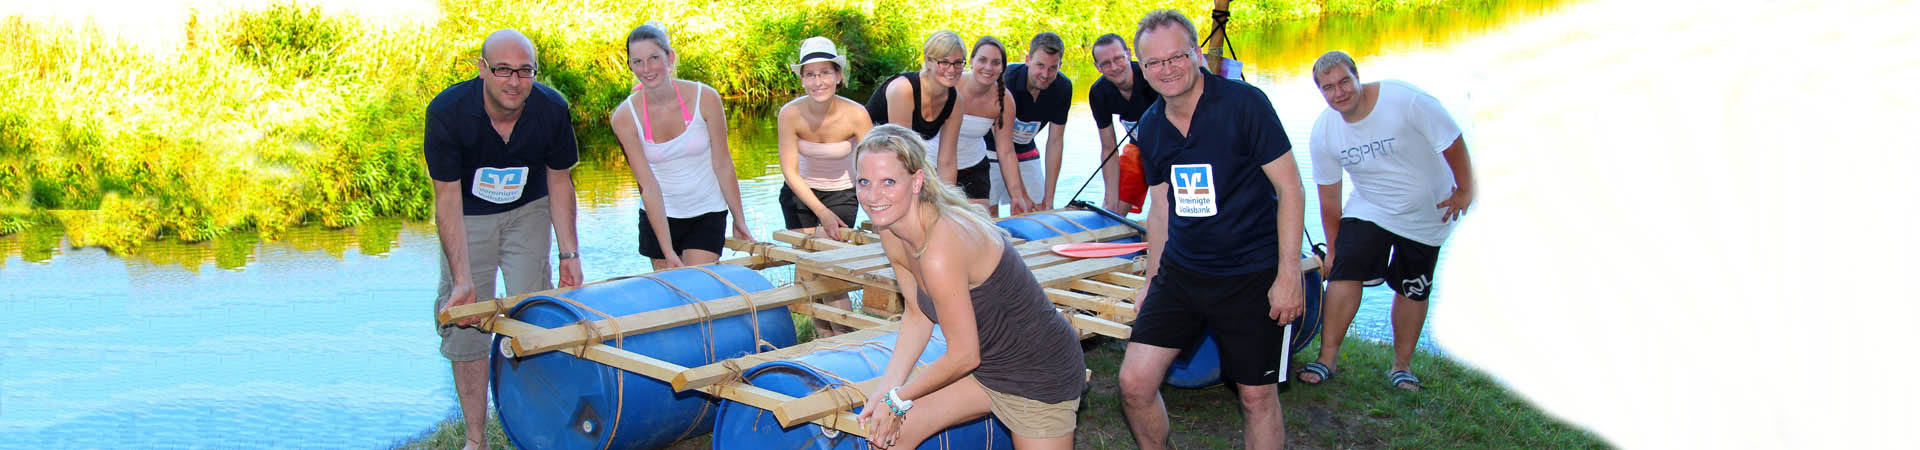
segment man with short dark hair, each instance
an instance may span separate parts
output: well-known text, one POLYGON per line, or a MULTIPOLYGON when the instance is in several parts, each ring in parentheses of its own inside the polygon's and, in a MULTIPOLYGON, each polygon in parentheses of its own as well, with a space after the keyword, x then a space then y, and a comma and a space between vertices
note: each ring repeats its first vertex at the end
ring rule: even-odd
POLYGON ((1100 139, 1101 170, 1106 187, 1102 207, 1118 213, 1139 212, 1145 200, 1145 189, 1137 174, 1123 179, 1122 175, 1138 169, 1138 142, 1129 142, 1124 148, 1116 148, 1117 139, 1114 116, 1119 115, 1118 130, 1131 131, 1144 112, 1161 97, 1148 83, 1138 63, 1134 61, 1123 37, 1110 33, 1097 38, 1091 50, 1096 69, 1103 75, 1090 87, 1088 101, 1100 139))
POLYGON ((1389 284, 1396 294, 1391 311, 1395 357, 1386 380, 1394 387, 1414 391, 1421 389, 1420 382, 1409 366, 1425 319, 1441 245, 1473 198, 1471 166, 1462 131, 1437 99, 1412 85, 1394 79, 1361 84, 1353 58, 1340 51, 1330 51, 1317 60, 1312 71, 1316 85, 1329 106, 1316 121, 1310 146, 1327 248, 1327 288, 1321 349, 1317 361, 1307 364, 1297 376, 1303 382, 1316 385, 1335 376, 1339 349, 1360 304, 1362 285, 1389 284), (1343 172, 1353 181, 1354 191, 1342 206, 1343 172))
MULTIPOLYGON (((569 170, 577 163, 577 147, 565 97, 533 79, 538 72, 537 51, 526 37, 515 30, 498 30, 484 41, 474 78, 446 88, 428 104, 423 153, 433 182, 437 230, 442 249, 439 289, 435 312, 496 297, 495 274, 505 279, 508 296, 553 288, 548 258, 551 238, 558 237, 561 286, 579 286, 582 278, 575 227, 575 196, 569 170)), ((487 448, 486 432, 490 334, 472 327, 480 321, 477 317, 459 324, 439 325, 442 355, 452 361, 457 396, 466 428, 466 449, 487 448)))
POLYGON ((1135 36, 1145 79, 1163 97, 1142 115, 1137 132, 1144 178, 1154 199, 1148 213, 1147 283, 1136 299, 1136 318, 1119 374, 1124 411, 1137 444, 1144 449, 1166 448, 1170 429, 1159 389, 1168 367, 1183 348, 1194 344, 1211 329, 1219 347, 1222 379, 1238 386, 1247 449, 1281 449, 1285 438, 1277 384, 1287 375, 1283 325, 1298 317, 1305 308, 1299 267, 1304 208, 1303 188, 1289 141, 1267 96, 1255 87, 1202 71, 1197 35, 1191 22, 1174 9, 1150 12, 1141 22, 1135 36))
MULTIPOLYGON (((1060 37, 1053 32, 1040 32, 1032 38, 1023 64, 1013 65, 1003 73, 1003 84, 1011 92, 1016 110, 1011 137, 1023 182, 1030 198, 1039 201, 1037 208, 1043 210, 1053 208, 1053 201, 1060 168, 1065 126, 1073 92, 1071 80, 1058 72, 1065 45, 1060 37), (1048 132, 1044 165, 1033 138, 1049 123, 1053 125, 1048 132)), ((997 216, 1000 204, 1010 203, 1003 180, 992 176, 992 183, 988 210, 997 216)), ((986 137, 988 147, 989 173, 1000 173, 994 139, 991 134, 986 137)))

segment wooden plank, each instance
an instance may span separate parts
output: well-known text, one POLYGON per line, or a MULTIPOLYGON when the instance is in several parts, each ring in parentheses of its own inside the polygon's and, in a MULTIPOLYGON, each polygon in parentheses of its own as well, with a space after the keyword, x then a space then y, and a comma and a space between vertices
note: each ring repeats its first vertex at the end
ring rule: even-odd
POLYGON ((803 256, 812 254, 813 252, 804 251, 763 242, 749 241, 727 238, 724 244, 727 249, 743 252, 752 255, 762 255, 772 259, 791 262, 798 262, 803 256))
MULTIPOLYGON (((480 301, 443 310, 436 313, 439 324, 449 324, 457 321, 475 317, 485 317, 499 313, 503 314, 526 299, 537 296, 555 296, 569 292, 580 287, 563 287, 510 296, 506 298, 484 301, 480 301)), ((631 278, 630 276, 622 276, 585 283, 581 287, 606 283, 631 278)))
POLYGON ((703 301, 700 305, 688 304, 590 322, 593 332, 589 333, 586 325, 574 324, 532 333, 515 339, 512 348, 516 355, 529 356, 569 346, 576 347, 596 336, 603 340, 612 339, 742 314, 754 309, 768 309, 806 302, 809 298, 849 291, 858 286, 839 280, 821 278, 745 295, 738 295, 703 301), (749 296, 753 303, 748 304, 749 296))
POLYGON ((1095 280, 1134 289, 1145 287, 1146 283, 1146 279, 1140 276, 1122 272, 1111 272, 1091 277, 1095 280))
POLYGON ((1090 332, 1124 340, 1130 338, 1131 326, 1084 314, 1073 313, 1071 310, 1059 309, 1060 313, 1066 318, 1073 327, 1084 332, 1090 332))
POLYGON ((1085 279, 1070 281, 1067 288, 1102 296, 1116 298, 1132 298, 1136 293, 1136 289, 1085 279))
POLYGON ((834 336, 771 351, 731 359, 684 370, 671 374, 666 378, 676 391, 702 388, 733 377, 736 370, 743 370, 761 362, 789 359, 812 352, 821 347, 860 342, 897 331, 897 325, 860 330, 846 334, 834 336))
POLYGON ((1116 319, 1121 322, 1131 322, 1135 316, 1132 302, 1122 299, 1088 295, 1061 289, 1048 288, 1046 293, 1052 302, 1059 305, 1093 312, 1105 318, 1116 319))
POLYGON ((1113 258, 1093 258, 1079 260, 1039 269, 1033 271, 1036 279, 1044 287, 1064 288, 1072 281, 1130 266, 1130 261, 1113 258))
POLYGON ((802 302, 791 305, 789 310, 819 319, 859 329, 882 328, 894 329, 898 323, 823 304, 802 302))
POLYGON ((856 246, 858 244, 829 239, 810 233, 804 233, 794 230, 781 230, 773 233, 774 240, 788 244, 797 249, 816 251, 831 250, 856 246))
POLYGON ((716 261, 717 266, 719 264, 740 266, 756 270, 784 266, 792 263, 789 261, 778 260, 762 255, 750 255, 716 261))
POLYGON ((820 419, 842 411, 849 411, 853 408, 864 405, 865 400, 876 390, 881 380, 878 376, 865 380, 857 381, 850 385, 841 385, 832 389, 824 390, 784 403, 771 410, 783 427, 790 427, 794 424, 820 419))

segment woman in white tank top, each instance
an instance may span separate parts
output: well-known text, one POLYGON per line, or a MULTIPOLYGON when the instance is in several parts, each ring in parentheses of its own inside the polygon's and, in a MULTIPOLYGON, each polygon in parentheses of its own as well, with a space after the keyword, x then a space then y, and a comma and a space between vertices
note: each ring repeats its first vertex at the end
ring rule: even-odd
POLYGON ((674 67, 678 59, 667 36, 657 23, 650 22, 635 29, 626 40, 629 67, 639 84, 634 93, 614 110, 609 121, 623 149, 641 193, 643 208, 639 237, 641 253, 651 258, 654 270, 715 262, 724 243, 727 215, 732 215, 732 234, 735 239, 752 240, 744 218, 737 179, 727 147, 724 110, 717 92, 701 83, 674 79, 674 67))
MULTIPOLYGON (((853 146, 873 125, 864 105, 838 95, 836 89, 845 83, 846 60, 831 40, 817 36, 801 41, 798 62, 789 66, 799 79, 804 94, 781 107, 777 114, 778 153, 785 184, 779 197, 787 228, 815 234, 829 239, 843 240, 842 229, 850 229, 857 217, 858 205, 851 178, 853 146)), ((816 337, 832 336, 852 329, 814 318, 816 337)), ((845 309, 853 308, 850 299, 843 294, 824 300, 827 305, 845 309)))
MULTIPOLYGON (((1011 140, 1011 125, 1014 121, 1016 109, 1010 93, 1003 85, 1002 76, 1006 66, 1004 46, 995 37, 983 36, 972 46, 970 63, 973 70, 963 76, 960 84, 965 112, 957 146, 958 167, 969 167, 986 156, 986 143, 982 137, 992 131, 997 159, 1003 161, 1018 161, 1011 140)), ((1017 164, 1000 164, 1001 173, 986 176, 1001 176, 1012 192, 1025 193, 1023 179, 1017 164)), ((1016 215, 1035 210, 1034 201, 1024 195, 1012 195, 1012 214, 1016 215)), ((990 206, 987 199, 969 199, 974 203, 987 207, 988 211, 997 213, 997 208, 990 206)))

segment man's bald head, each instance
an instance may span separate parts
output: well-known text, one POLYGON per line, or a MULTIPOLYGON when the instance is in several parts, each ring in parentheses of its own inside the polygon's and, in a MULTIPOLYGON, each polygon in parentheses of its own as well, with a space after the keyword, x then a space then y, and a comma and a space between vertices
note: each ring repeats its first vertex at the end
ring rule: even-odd
POLYGON ((524 51, 530 61, 537 61, 537 51, 530 39, 523 34, 513 29, 502 29, 491 33, 483 43, 481 51, 481 57, 491 60, 493 56, 493 51, 509 48, 524 51))

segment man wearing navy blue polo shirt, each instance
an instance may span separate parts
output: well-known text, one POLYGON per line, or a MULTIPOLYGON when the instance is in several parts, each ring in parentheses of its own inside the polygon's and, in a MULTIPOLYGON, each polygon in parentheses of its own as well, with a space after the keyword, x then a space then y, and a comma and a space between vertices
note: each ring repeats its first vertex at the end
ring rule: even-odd
MULTIPOLYGON (((1019 170, 1029 198, 1041 210, 1051 209, 1060 168, 1065 126, 1073 92, 1071 80, 1059 72, 1064 46, 1062 39, 1054 32, 1040 32, 1032 38, 1023 63, 1011 66, 1003 75, 1003 82, 1014 100, 1015 114, 1011 138, 1018 158, 1019 170), (1044 160, 1034 139, 1050 122, 1044 160)), ((1013 204, 1001 177, 992 176, 988 211, 997 216, 1000 204, 1013 204)), ((989 174, 999 174, 1001 161, 996 158, 995 140, 990 133, 985 139, 988 145, 989 174)))
MULTIPOLYGON (((575 231, 575 196, 569 170, 577 163, 577 148, 565 98, 551 87, 532 81, 537 70, 537 53, 532 43, 518 31, 502 30, 492 33, 483 44, 476 77, 445 89, 429 103, 423 148, 434 189, 436 222, 443 253, 436 310, 494 298, 496 273, 505 280, 508 296, 553 288, 548 260, 551 238, 558 237, 561 286, 580 286, 582 277, 575 231)), ((466 428, 466 449, 486 448, 487 392, 490 335, 473 327, 478 318, 460 324, 439 326, 442 354, 452 362, 456 390, 466 428)))
POLYGON ((1219 345, 1223 379, 1238 385, 1246 448, 1282 448, 1285 434, 1276 385, 1286 374, 1282 324, 1292 321, 1304 310, 1298 255, 1304 210, 1303 188, 1289 141, 1266 95, 1256 88, 1201 71, 1196 28, 1178 11, 1160 10, 1143 17, 1135 36, 1146 81, 1163 97, 1142 115, 1137 131, 1146 183, 1155 201, 1149 209, 1147 285, 1136 298, 1137 317, 1119 375, 1125 414, 1137 444, 1144 449, 1166 448, 1170 429, 1158 388, 1176 355, 1211 329, 1219 345))

